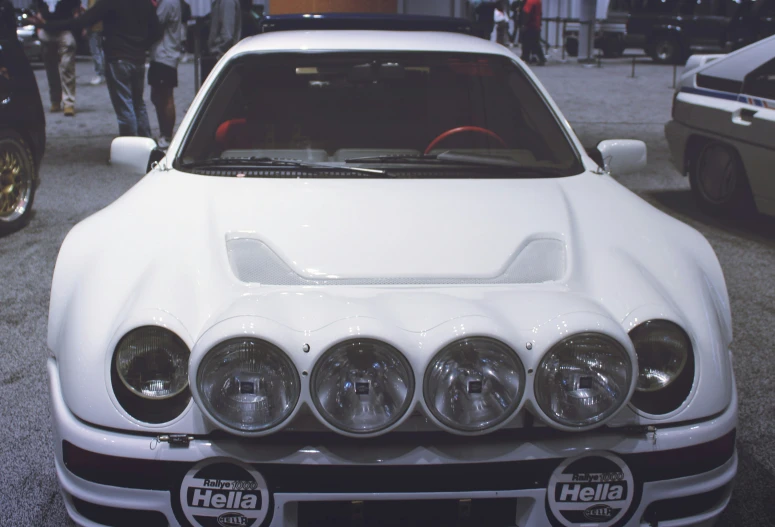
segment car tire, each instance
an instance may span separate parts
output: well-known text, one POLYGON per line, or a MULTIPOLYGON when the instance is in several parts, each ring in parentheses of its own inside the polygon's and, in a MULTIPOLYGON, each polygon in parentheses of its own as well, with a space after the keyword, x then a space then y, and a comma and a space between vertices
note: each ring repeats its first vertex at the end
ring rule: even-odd
POLYGON ((742 216, 753 214, 756 210, 752 194, 741 158, 736 150, 730 146, 719 142, 709 142, 698 150, 696 158, 690 170, 689 178, 692 192, 700 209, 707 214, 717 216, 733 215, 742 216))
POLYGON ((683 57, 683 49, 678 38, 672 36, 666 35, 655 37, 648 47, 650 55, 655 62, 666 64, 677 64, 681 62, 683 57))
POLYGON ((0 130, 0 235, 11 233, 22 227, 29 221, 35 196, 35 183, 37 178, 36 167, 32 153, 26 141, 16 132, 12 130, 0 130))

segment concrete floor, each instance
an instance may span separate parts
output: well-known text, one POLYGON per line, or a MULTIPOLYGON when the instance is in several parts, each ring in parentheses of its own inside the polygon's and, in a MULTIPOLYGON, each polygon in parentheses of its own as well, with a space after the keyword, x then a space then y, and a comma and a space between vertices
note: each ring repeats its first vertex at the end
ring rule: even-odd
MULTIPOLYGON (((592 146, 603 138, 635 138, 645 140, 650 150, 647 170, 621 179, 622 183, 659 208, 700 230, 714 246, 726 274, 734 320, 735 341, 733 347, 740 400, 740 425, 738 435, 740 469, 731 503, 724 515, 721 526, 775 526, 775 402, 775 361, 771 357, 775 347, 775 221, 762 217, 746 221, 719 221, 704 217, 693 204, 686 181, 670 165, 662 128, 670 116, 672 67, 652 65, 647 59, 638 59, 635 78, 630 78, 631 65, 628 59, 605 61, 602 68, 553 63, 536 71, 585 144, 592 146)), ((57 251, 66 233, 75 223, 112 202, 139 179, 109 171, 105 165, 110 143, 117 128, 105 86, 88 86, 92 73, 90 62, 78 62, 77 117, 67 119, 60 114, 48 116, 48 148, 41 173, 43 183, 35 201, 35 214, 28 228, 0 240, 0 465, 3 473, 0 488, 0 526, 70 526, 58 488, 54 471, 45 364, 47 314, 50 283, 57 251)), ((181 87, 175 93, 181 117, 193 96, 193 67, 189 63, 180 67, 181 87)), ((38 83, 47 103, 47 84, 42 69, 37 70, 38 83)))

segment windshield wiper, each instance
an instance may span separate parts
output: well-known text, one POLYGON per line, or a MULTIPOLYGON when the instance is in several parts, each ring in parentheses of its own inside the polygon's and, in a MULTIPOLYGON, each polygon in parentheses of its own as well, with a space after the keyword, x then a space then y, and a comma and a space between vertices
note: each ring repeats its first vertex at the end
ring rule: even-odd
POLYGON ((453 164, 458 165, 514 168, 529 172, 555 177, 559 175, 556 169, 525 164, 510 157, 496 155, 461 153, 447 151, 437 154, 401 155, 392 155, 351 158, 345 160, 346 163, 375 163, 416 164, 453 164))
POLYGON ((390 177, 394 177, 385 170, 316 163, 311 163, 294 160, 266 157, 252 156, 250 157, 220 157, 197 161, 185 162, 181 162, 181 167, 185 168, 206 167, 223 166, 256 167, 281 167, 307 169, 318 171, 325 171, 330 172, 343 171, 355 173, 362 175, 372 175, 390 177))

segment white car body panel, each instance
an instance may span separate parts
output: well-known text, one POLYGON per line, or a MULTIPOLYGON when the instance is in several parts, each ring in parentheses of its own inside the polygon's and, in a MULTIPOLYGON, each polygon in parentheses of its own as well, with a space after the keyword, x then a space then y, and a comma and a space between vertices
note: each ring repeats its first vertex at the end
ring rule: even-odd
POLYGON ((775 49, 775 38, 770 37, 733 53, 721 56, 712 61, 707 60, 682 76, 676 91, 673 119, 666 126, 666 133, 674 166, 684 175, 687 167, 686 150, 693 137, 715 140, 731 145, 740 154, 758 211, 770 215, 775 215, 775 178, 771 172, 775 160, 775 109, 775 101, 750 96, 745 93, 733 93, 703 88, 697 84, 697 76, 710 66, 721 62, 743 61, 739 68, 745 68, 745 51, 753 47, 763 47, 775 49), (752 118, 747 120, 740 116, 745 112, 753 112, 752 118))
MULTIPOLYGON (((161 511, 172 526, 180 524, 166 491, 111 487, 74 476, 63 455, 63 441, 89 452, 148 461, 193 463, 221 455, 251 463, 284 463, 290 465, 434 465, 562 458, 600 449, 623 456, 687 448, 733 435, 737 424, 737 403, 729 347, 733 339, 729 301, 721 268, 708 242, 696 231, 648 205, 600 169, 583 153, 584 173, 557 179, 276 179, 208 177, 180 172, 170 166, 205 96, 227 61, 241 54, 325 50, 416 50, 473 52, 503 55, 520 64, 505 48, 471 37, 443 33, 351 31, 276 32, 240 42, 219 62, 191 106, 168 151, 168 157, 115 203, 77 225, 65 239, 54 271, 49 320, 49 370, 57 447, 57 471, 70 515, 82 525, 96 525, 78 512, 73 498, 107 506, 161 511), (597 331, 613 337, 625 347, 635 370, 636 356, 627 332, 649 319, 668 319, 686 330, 696 354, 694 388, 683 405, 667 415, 653 416, 627 405, 607 423, 601 434, 564 432, 550 440, 494 442, 486 436, 467 438, 466 445, 401 447, 373 445, 369 438, 347 439, 347 448, 324 442, 299 448, 248 442, 234 434, 228 439, 211 439, 218 427, 198 408, 198 393, 178 418, 158 426, 138 421, 122 409, 111 389, 111 359, 118 341, 131 329, 151 324, 171 329, 192 351, 188 377, 194 379, 198 363, 213 345, 238 335, 257 335, 285 350, 302 376, 300 404, 281 426, 293 432, 337 430, 320 419, 310 396, 308 377, 317 358, 334 344, 353 337, 371 337, 390 343, 406 356, 418 380, 411 410, 391 428, 393 435, 423 431, 451 431, 430 418, 422 394, 422 375, 436 351, 465 336, 492 336, 517 351, 526 369, 534 370, 550 347, 574 332, 597 331), (258 240, 280 264, 245 253, 238 262, 226 247, 233 240, 258 240), (173 448, 158 439, 163 433, 192 436, 187 448, 173 448)), ((294 525, 285 504, 321 500, 517 497, 519 526, 546 525, 545 488, 478 493, 384 494, 277 493, 271 525, 294 525)), ((646 482, 627 525, 638 525, 648 505, 658 500, 726 487, 737 470, 736 454, 711 471, 683 478, 646 482)), ((548 429, 528 378, 522 407, 502 428, 522 428, 531 413, 539 431, 548 429)), ((669 525, 710 525, 730 499, 727 492, 713 509, 669 525)), ((583 147, 535 77, 527 70, 580 153, 583 147)))

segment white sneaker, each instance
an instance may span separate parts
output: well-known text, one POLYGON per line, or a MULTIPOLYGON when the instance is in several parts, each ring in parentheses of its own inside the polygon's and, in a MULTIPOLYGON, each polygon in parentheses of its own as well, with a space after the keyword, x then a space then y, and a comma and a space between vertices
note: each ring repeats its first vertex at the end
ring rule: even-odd
POLYGON ((105 78, 101 76, 96 76, 91 79, 89 83, 94 86, 99 85, 105 83, 105 78))
POLYGON ((170 145, 170 141, 167 137, 160 136, 157 141, 157 148, 164 150, 166 150, 170 145))

